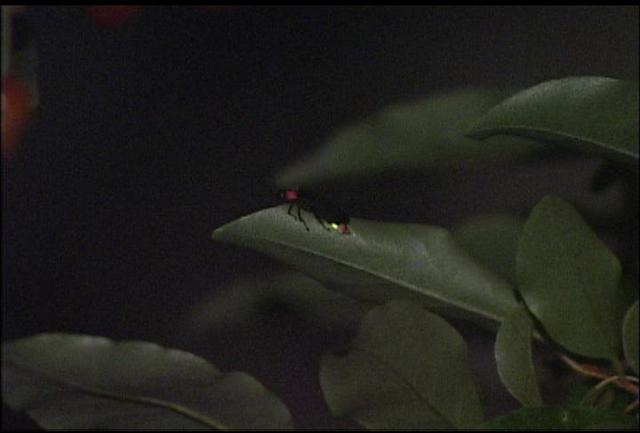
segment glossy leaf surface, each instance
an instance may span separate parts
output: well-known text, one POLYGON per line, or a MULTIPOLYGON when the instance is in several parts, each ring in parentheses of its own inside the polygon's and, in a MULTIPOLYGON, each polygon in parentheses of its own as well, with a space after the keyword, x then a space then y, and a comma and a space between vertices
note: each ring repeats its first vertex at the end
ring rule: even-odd
POLYGON ((516 94, 494 107, 470 129, 469 136, 484 138, 500 134, 509 134, 553 142, 581 152, 595 152, 611 159, 629 164, 638 164, 638 115, 638 81, 625 81, 602 77, 572 77, 557 80, 547 81, 516 94))
POLYGON ((324 228, 308 213, 302 213, 310 229, 306 231, 305 226, 287 213, 287 205, 260 211, 227 224, 214 231, 213 239, 251 248, 269 255, 296 268, 301 271, 354 298, 379 303, 398 298, 413 298, 440 312, 475 319, 495 325, 516 303, 510 285, 478 264, 454 242, 449 232, 441 227, 415 224, 386 223, 352 218, 349 235, 324 228))

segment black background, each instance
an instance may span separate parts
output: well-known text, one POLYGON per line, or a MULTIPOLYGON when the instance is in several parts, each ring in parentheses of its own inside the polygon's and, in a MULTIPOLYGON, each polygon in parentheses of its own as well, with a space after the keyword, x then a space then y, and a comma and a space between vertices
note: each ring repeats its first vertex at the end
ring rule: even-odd
MULTIPOLYGON (((527 87, 549 79, 575 75, 597 75, 636 80, 638 75, 638 8, 593 6, 419 6, 411 7, 242 7, 210 12, 194 7, 148 7, 121 28, 97 28, 79 7, 30 7, 24 15, 38 46, 37 70, 40 105, 17 154, 3 174, 3 340, 45 331, 79 332, 116 338, 143 339, 186 349, 206 357, 223 370, 249 371, 284 400, 300 428, 347 427, 353 424, 330 419, 317 385, 318 358, 330 345, 330 337, 310 325, 280 317, 270 318, 265 326, 212 337, 206 344, 192 345, 176 340, 172 326, 200 297, 240 275, 262 274, 261 269, 276 265, 258 254, 210 241, 213 228, 272 203, 271 175, 317 146, 335 129, 362 118, 389 104, 449 89, 474 86, 527 87)), ((360 193, 362 217, 437 222, 444 224, 454 211, 476 213, 479 202, 456 193, 449 180, 440 181, 441 192, 418 219, 411 205, 380 209, 365 204, 390 194, 390 188, 360 193)), ((3 410, 4 429, 34 426, 26 417, 3 410)), ((396 182, 392 187, 402 197, 405 184, 396 182)), ((472 196, 492 196, 491 191, 475 191, 472 196)))

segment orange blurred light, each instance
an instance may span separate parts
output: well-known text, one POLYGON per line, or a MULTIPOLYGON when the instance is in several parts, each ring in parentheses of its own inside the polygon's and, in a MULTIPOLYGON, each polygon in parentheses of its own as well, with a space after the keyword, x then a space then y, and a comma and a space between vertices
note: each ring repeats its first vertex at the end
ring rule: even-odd
POLYGON ((144 8, 144 5, 90 5, 84 7, 87 13, 94 23, 103 27, 116 27, 122 25, 132 17, 135 14, 144 8))
POLYGON ((30 94, 27 86, 20 80, 11 76, 5 76, 2 81, 2 158, 6 159, 11 157, 15 151, 16 146, 21 138, 31 111, 30 94))

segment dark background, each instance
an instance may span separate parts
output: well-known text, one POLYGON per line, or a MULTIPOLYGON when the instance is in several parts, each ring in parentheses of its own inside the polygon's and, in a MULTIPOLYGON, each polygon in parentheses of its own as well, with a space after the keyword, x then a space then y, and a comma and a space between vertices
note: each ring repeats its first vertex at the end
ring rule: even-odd
MULTIPOLYGON (((299 428, 347 427, 353 424, 330 419, 317 385, 318 357, 331 346, 331 337, 309 324, 276 314, 264 326, 217 335, 196 345, 175 338, 173 326, 199 298, 241 275, 259 275, 276 264, 258 254, 210 241, 211 230, 240 216, 272 204, 271 175, 322 143, 335 129, 369 115, 388 104, 424 96, 436 91, 474 86, 527 87, 546 80, 575 75, 597 75, 636 80, 638 75, 638 7, 417 6, 413 7, 241 7, 212 12, 193 7, 148 7, 120 28, 100 28, 90 21, 80 7, 30 7, 24 15, 38 47, 37 70, 40 104, 19 151, 3 175, 3 341, 45 331, 79 332, 116 338, 143 339, 194 351, 224 370, 242 370, 254 375, 288 405, 299 428)), ((446 225, 455 218, 494 206, 499 199, 491 188, 504 183, 495 170, 478 182, 463 177, 434 180, 431 201, 417 212, 415 207, 392 202, 393 190, 403 193, 407 185, 397 179, 384 189, 355 190, 357 217, 426 221, 446 225)), ((519 173, 532 190, 531 203, 539 199, 535 188, 552 189, 559 177, 536 177, 525 169, 519 173)), ((2 408, 4 429, 34 427, 28 418, 2 408)), ((518 184, 501 194, 521 196, 518 184)), ((491 338, 480 337, 478 345, 491 345, 491 338)))

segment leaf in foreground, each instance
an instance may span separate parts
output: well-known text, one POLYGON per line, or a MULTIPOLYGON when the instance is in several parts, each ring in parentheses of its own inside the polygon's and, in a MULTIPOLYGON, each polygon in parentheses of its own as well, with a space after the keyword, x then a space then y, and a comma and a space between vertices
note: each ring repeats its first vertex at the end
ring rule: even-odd
POLYGON ((478 138, 485 138, 500 134, 509 134, 554 142, 582 152, 595 152, 617 161, 629 164, 638 164, 638 128, 638 81, 625 81, 602 77, 572 77, 558 80, 547 81, 516 94, 494 107, 475 124, 468 135, 478 138))
POLYGON ((415 224, 386 223, 353 218, 350 224, 351 234, 343 234, 322 228, 312 215, 302 212, 311 231, 306 231, 303 225, 287 214, 287 206, 279 206, 254 213, 227 224, 214 231, 213 239, 251 248, 269 255, 354 298, 369 302, 380 303, 393 299, 404 298, 414 299, 443 314, 459 315, 495 326, 516 303, 510 285, 478 264, 454 242, 449 232, 441 227, 415 224))
POLYGON ((396 429, 467 428, 479 425, 482 421, 481 407, 468 365, 466 344, 457 331, 442 318, 409 301, 392 301, 384 305, 373 309, 365 316, 359 332, 346 356, 326 355, 321 362, 320 381, 324 396, 333 414, 337 416, 351 417, 370 429, 396 429))
POLYGON ((517 307, 510 315, 506 316, 499 329, 496 337, 495 354, 498 371, 501 380, 511 394, 525 406, 532 407, 542 406, 542 400, 532 359, 532 339, 533 325, 528 313, 524 307, 517 307))
POLYGON ((623 327, 623 343, 625 358, 629 365, 637 374, 639 370, 638 364, 639 350, 638 342, 639 338, 639 305, 637 300, 634 305, 630 307, 624 318, 623 327))
POLYGON ((25 411, 45 429, 252 429, 263 428, 280 429, 292 427, 288 409, 256 380, 244 373, 222 373, 206 361, 190 353, 161 347, 153 343, 133 341, 115 342, 105 338, 71 334, 47 333, 3 344, 3 400, 15 411, 25 411))
POLYGON ((520 409, 503 416, 495 418, 485 423, 484 427, 496 430, 565 430, 590 429, 606 429, 611 430, 637 428, 637 423, 633 417, 614 412, 594 408, 580 407, 563 408, 559 407, 540 407, 536 408, 526 408, 520 409))
POLYGON ((276 182, 280 187, 317 185, 324 182, 347 178, 367 178, 388 170, 423 170, 438 167, 457 166, 467 163, 491 163, 515 159, 531 153, 542 147, 538 142, 517 137, 495 137, 482 143, 464 136, 464 132, 472 122, 511 93, 504 91, 480 90, 465 89, 434 96, 415 102, 393 105, 363 121, 340 130, 332 137, 313 155, 286 168, 278 176, 276 182))
POLYGON ((554 340, 568 349, 583 356, 612 359, 617 356, 620 348, 620 330, 619 303, 622 298, 620 290, 621 266, 617 258, 600 240, 571 205, 554 196, 547 196, 536 205, 525 225, 519 244, 517 259, 517 269, 518 287, 529 309, 541 322, 545 329, 554 340))

